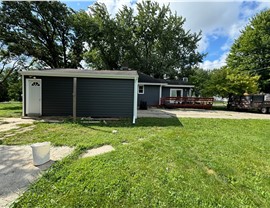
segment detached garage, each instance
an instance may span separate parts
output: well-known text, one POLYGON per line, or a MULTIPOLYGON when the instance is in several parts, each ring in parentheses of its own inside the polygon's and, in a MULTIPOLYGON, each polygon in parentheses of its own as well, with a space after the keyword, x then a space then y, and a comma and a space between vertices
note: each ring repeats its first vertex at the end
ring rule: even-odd
POLYGON ((136 71, 112 71, 104 70, 100 71, 69 69, 49 69, 51 70, 28 71, 22 71, 23 89, 23 116, 63 116, 84 117, 88 116, 95 117, 107 117, 132 118, 134 124, 137 117, 137 97, 138 75, 136 71))

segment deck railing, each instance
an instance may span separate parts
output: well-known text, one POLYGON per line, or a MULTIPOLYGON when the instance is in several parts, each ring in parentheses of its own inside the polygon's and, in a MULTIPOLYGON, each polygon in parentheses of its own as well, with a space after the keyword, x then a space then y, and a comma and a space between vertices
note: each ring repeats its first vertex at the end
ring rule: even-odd
POLYGON ((214 98, 208 98, 186 97, 165 97, 161 98, 161 106, 167 107, 170 108, 192 108, 207 109, 211 109, 213 104, 214 98))

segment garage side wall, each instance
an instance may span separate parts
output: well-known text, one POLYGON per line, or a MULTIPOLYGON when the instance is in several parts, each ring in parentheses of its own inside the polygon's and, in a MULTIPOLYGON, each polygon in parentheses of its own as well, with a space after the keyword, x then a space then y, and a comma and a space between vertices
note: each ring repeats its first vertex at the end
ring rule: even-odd
POLYGON ((134 88, 134 80, 111 79, 83 78, 77 78, 77 116, 106 117, 133 117, 133 110, 134 88))
POLYGON ((45 116, 72 116, 72 104, 73 82, 73 78, 51 77, 40 77, 42 80, 42 115, 45 116))

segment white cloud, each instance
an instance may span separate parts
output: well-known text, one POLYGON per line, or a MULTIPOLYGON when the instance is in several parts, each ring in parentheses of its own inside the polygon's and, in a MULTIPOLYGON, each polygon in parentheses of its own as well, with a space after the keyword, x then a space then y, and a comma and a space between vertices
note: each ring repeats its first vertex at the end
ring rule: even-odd
POLYGON ((169 4, 171 9, 177 12, 177 14, 186 18, 186 22, 185 27, 192 30, 192 31, 197 32, 201 30, 205 34, 220 34, 229 27, 231 23, 237 21, 240 7, 241 3, 239 2, 173 2, 169 4))
MULTIPOLYGON (((216 68, 225 64, 227 53, 235 39, 239 37, 241 31, 248 23, 253 16, 264 9, 270 8, 270 1, 265 0, 257 1, 247 0, 247 1, 233 0, 226 1, 222 0, 193 0, 189 1, 185 0, 156 0, 160 5, 165 4, 165 5, 169 4, 172 12, 177 12, 178 15, 187 18, 184 27, 187 30, 191 30, 191 32, 197 32, 202 31, 202 38, 198 46, 198 52, 207 52, 211 46, 211 42, 210 41, 221 36, 223 37, 227 37, 227 41, 223 44, 217 53, 221 53, 221 57, 213 61, 206 60, 201 66, 205 68, 216 68)), ((123 5, 126 5, 136 10, 136 2, 140 2, 143 0, 98 0, 106 5, 110 14, 114 16, 123 5)))
POLYGON ((206 35, 202 35, 202 37, 198 44, 198 50, 199 52, 203 52, 206 51, 207 47, 208 49, 209 44, 209 40, 207 36, 206 35))
POLYGON ((134 1, 126 0, 99 0, 96 2, 103 3, 106 5, 106 6, 109 13, 113 16, 115 16, 115 15, 119 10, 123 8, 124 4, 125 5, 129 7, 134 7, 134 1))
POLYGON ((219 59, 212 61, 207 60, 200 64, 199 63, 199 67, 203 68, 204 69, 208 69, 213 70, 211 69, 219 68, 226 65, 226 59, 228 55, 228 52, 225 52, 219 59))

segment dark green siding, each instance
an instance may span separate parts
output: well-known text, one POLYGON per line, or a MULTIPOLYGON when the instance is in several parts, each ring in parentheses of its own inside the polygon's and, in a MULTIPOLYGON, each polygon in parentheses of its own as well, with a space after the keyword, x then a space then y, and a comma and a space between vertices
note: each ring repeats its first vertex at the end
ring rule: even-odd
POLYGON ((77 78, 77 116, 105 117, 132 117, 133 115, 134 86, 134 80, 110 79, 102 79, 90 78, 92 79, 84 78, 77 78))
POLYGON ((72 100, 73 82, 73 78, 48 77, 40 77, 42 80, 42 115, 45 116, 71 116, 72 114, 72 100))
POLYGON ((158 86, 144 85, 144 94, 138 94, 138 106, 140 103, 140 101, 146 101, 148 106, 152 106, 159 105, 159 96, 160 86, 158 86))

